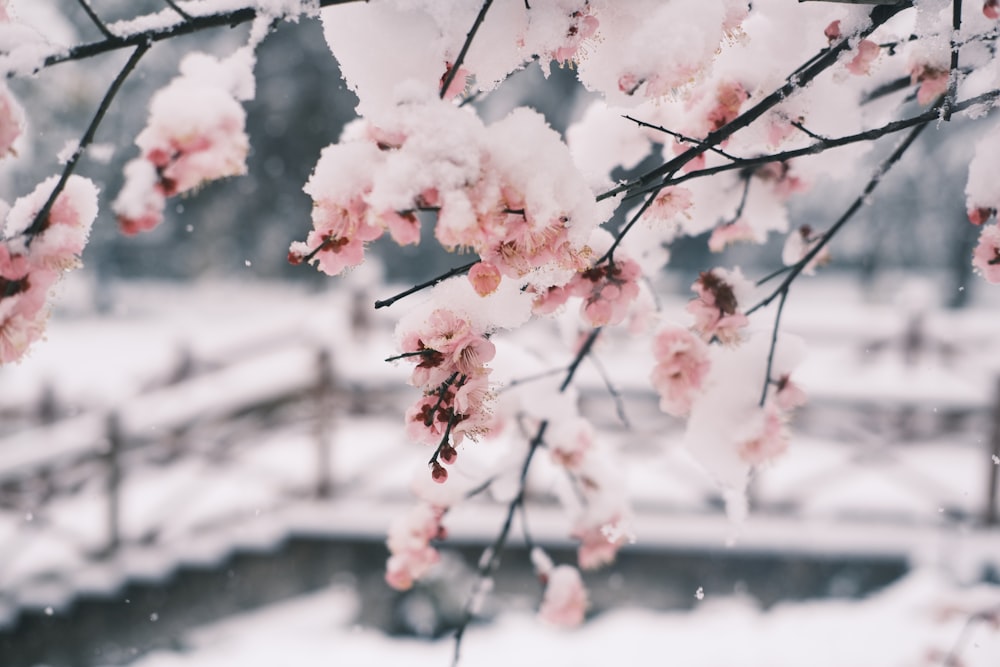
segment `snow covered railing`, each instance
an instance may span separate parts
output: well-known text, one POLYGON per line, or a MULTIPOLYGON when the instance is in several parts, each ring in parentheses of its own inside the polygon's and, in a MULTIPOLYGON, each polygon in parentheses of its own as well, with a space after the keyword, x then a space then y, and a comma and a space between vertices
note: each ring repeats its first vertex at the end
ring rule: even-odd
POLYGON ((330 492, 328 440, 330 400, 334 391, 334 376, 329 352, 302 344, 296 344, 260 354, 254 358, 135 397, 106 413, 87 413, 19 433, 0 440, 0 485, 12 486, 34 477, 46 477, 55 472, 91 461, 100 461, 106 472, 106 493, 108 500, 109 548, 114 549, 119 543, 120 486, 125 470, 121 460, 125 451, 161 441, 169 434, 188 430, 197 425, 221 421, 257 410, 311 397, 315 402, 317 415, 317 475, 315 492, 322 497, 330 492))

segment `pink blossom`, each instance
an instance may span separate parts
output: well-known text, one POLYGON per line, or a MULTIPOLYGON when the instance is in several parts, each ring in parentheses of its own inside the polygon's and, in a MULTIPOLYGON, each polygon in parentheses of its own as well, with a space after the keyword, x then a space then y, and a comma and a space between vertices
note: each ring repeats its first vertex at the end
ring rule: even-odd
POLYGON ((868 39, 863 39, 857 45, 858 51, 854 57, 847 65, 848 71, 855 75, 865 75, 869 74, 871 66, 880 54, 880 48, 878 44, 868 39))
POLYGON ((776 382, 775 401, 778 408, 787 412, 803 405, 807 402, 807 397, 804 391, 796 384, 792 382, 789 375, 785 374, 780 377, 776 382))
POLYGON ((162 222, 166 203, 166 197, 155 166, 146 160, 139 158, 129 161, 124 168, 125 181, 120 193, 113 203, 112 208, 116 215, 122 232, 128 236, 152 229, 162 222))
POLYGON ((685 214, 692 206, 692 195, 688 189, 677 186, 665 188, 658 193, 651 204, 643 214, 643 219, 654 224, 672 222, 678 215, 685 214))
POLYGON ((149 119, 146 127, 135 140, 142 151, 142 157, 157 167, 164 194, 170 196, 188 191, 204 182, 247 172, 245 162, 249 147, 249 142, 244 130, 245 114, 240 104, 225 90, 193 81, 182 75, 156 94, 151 102, 149 119), (191 99, 197 99, 199 104, 191 104, 191 99))
POLYGON ((656 363, 651 374, 651 381, 660 396, 660 408, 669 414, 681 417, 690 411, 693 399, 701 390, 710 367, 708 349, 705 342, 687 330, 679 327, 668 327, 659 331, 653 339, 653 356, 656 363))
POLYGON ((575 61, 583 43, 597 32, 599 25, 598 18, 588 13, 589 7, 582 11, 574 11, 570 16, 570 22, 566 30, 565 41, 548 55, 548 59, 561 63, 575 61))
POLYGON ((757 233, 743 218, 739 218, 734 222, 722 225, 714 229, 708 241, 708 247, 713 252, 721 252, 729 245, 736 242, 753 241, 757 241, 757 233))
POLYGON ((833 43, 841 38, 841 23, 838 19, 829 23, 824 30, 824 34, 827 38, 829 43, 833 43))
POLYGON ((381 236, 384 229, 368 221, 369 208, 361 196, 355 196, 346 201, 323 199, 316 201, 312 213, 313 227, 304 243, 298 242, 292 244, 291 251, 297 258, 311 257, 311 262, 317 265, 320 270, 329 275, 337 275, 347 268, 363 263, 365 243, 381 236))
POLYGON ((587 594, 579 570, 569 565, 560 565, 555 567, 543 577, 548 580, 539 613, 541 619, 553 625, 564 627, 576 627, 583 622, 588 603, 587 594))
POLYGON ((416 215, 411 211, 401 213, 394 211, 387 211, 381 215, 381 221, 388 229, 393 241, 402 246, 419 244, 420 239, 420 224, 416 215))
POLYGON ((727 81, 719 84, 715 93, 716 97, 714 106, 708 112, 706 117, 710 132, 717 130, 734 120, 738 115, 743 102, 749 99, 749 95, 740 82, 732 81, 727 81))
POLYGON ((623 526, 623 520, 619 515, 597 526, 578 526, 574 531, 572 536, 580 541, 578 549, 578 562, 580 568, 587 570, 597 569, 614 562, 618 551, 629 541, 629 535, 623 526))
POLYGON ((982 11, 985 17, 995 20, 1000 18, 1000 0, 985 0, 982 11))
POLYGON ((737 447, 740 458, 750 465, 758 465, 773 460, 785 452, 788 446, 788 435, 783 418, 774 405, 769 403, 765 407, 761 416, 761 422, 755 433, 738 443, 737 447))
POLYGON ((13 145, 24 129, 25 121, 24 111, 5 84, 0 81, 0 158, 15 153, 13 145))
POLYGON ((741 329, 749 324, 747 317, 738 310, 739 306, 733 286, 716 270, 700 273, 699 279, 691 286, 698 296, 689 302, 686 308, 695 318, 694 328, 706 342, 716 338, 724 344, 738 343, 741 337, 741 329))
POLYGON ((579 418, 550 428, 546 439, 549 445, 552 457, 557 463, 570 470, 579 470, 583 463, 586 455, 593 448, 595 435, 593 427, 586 419, 579 418))
POLYGON ((567 301, 571 295, 569 291, 563 286, 552 286, 539 293, 530 285, 528 291, 536 294, 533 303, 533 313, 540 315, 544 315, 553 313, 567 301))
POLYGON ((501 275, 498 269, 488 262, 478 262, 469 271, 468 277, 476 292, 481 296, 487 296, 495 292, 501 281, 501 275))
MULTIPOLYGON (((85 246, 98 211, 96 186, 88 179, 77 176, 71 176, 49 210, 48 214, 34 234, 27 257, 32 265, 60 271, 77 267, 80 263, 80 256, 85 246)), ((34 221, 57 184, 58 177, 53 176, 39 184, 32 193, 18 199, 7 215, 7 232, 18 233, 25 231, 34 221)))
MULTIPOLYGON (((468 79, 473 73, 467 69, 461 66, 456 73, 444 95, 444 99, 452 99, 462 93, 465 89, 468 83, 468 79)), ((453 67, 452 63, 446 63, 445 71, 441 78, 440 85, 443 86, 453 67)))
POLYGON ((949 71, 926 64, 917 64, 910 69, 911 83, 920 83, 917 93, 918 104, 925 105, 929 104, 947 92, 949 83, 949 71))
POLYGON ((585 298, 581 308, 581 318, 593 327, 620 324, 625 318, 630 306, 639 294, 638 280, 641 275, 641 269, 637 263, 625 257, 617 257, 613 264, 609 263, 593 267, 576 275, 565 287, 571 295, 585 298))
POLYGON ((775 195, 783 200, 788 199, 792 194, 805 190, 808 185, 793 172, 791 164, 785 161, 767 163, 756 168, 753 172, 753 176, 763 182, 768 183, 775 195))
POLYGON ((978 244, 973 252, 972 264, 985 280, 991 283, 1000 283, 1000 228, 997 224, 983 225, 978 244))
POLYGON ((0 365, 19 360, 33 342, 41 337, 47 317, 46 299, 51 287, 59 277, 59 272, 37 265, 33 265, 25 255, 12 252, 7 242, 0 242, 0 365))
MULTIPOLYGON (((803 225, 789 234, 783 247, 782 260, 785 265, 792 266, 802 261, 822 240, 822 235, 814 235, 810 225, 803 225)), ((828 246, 824 246, 809 262, 801 272, 806 275, 813 275, 818 267, 828 264, 832 260, 828 246)))
POLYGON ((395 518, 390 525, 386 542, 391 555, 387 563, 386 580, 389 585, 398 590, 406 590, 413 586, 414 581, 423 577, 440 559, 440 554, 429 544, 432 540, 444 538, 444 529, 440 522, 444 514, 444 509, 421 503, 406 514, 395 518))
POLYGON ((967 215, 970 222, 975 225, 982 225, 997 213, 996 209, 986 207, 970 208, 967 213, 967 215))

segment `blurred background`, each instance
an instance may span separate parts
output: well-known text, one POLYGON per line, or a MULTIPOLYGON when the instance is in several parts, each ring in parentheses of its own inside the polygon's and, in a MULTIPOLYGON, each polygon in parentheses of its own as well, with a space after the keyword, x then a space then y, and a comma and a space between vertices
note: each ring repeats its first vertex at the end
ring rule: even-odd
MULTIPOLYGON (((100 184, 102 208, 80 270, 62 282, 47 336, 19 365, 0 368, 0 665, 271 665, 292 659, 339 664, 449 664, 453 648, 446 637, 462 613, 479 555, 502 523, 500 504, 485 499, 449 515, 443 565, 433 577, 404 594, 382 583, 387 523, 411 505, 410 481, 427 454, 404 440, 401 415, 414 396, 405 369, 381 361, 394 352, 395 308, 374 312, 372 303, 462 262, 427 243, 404 249, 376 242, 369 264, 337 280, 286 261, 287 246, 309 231, 311 200, 301 190, 322 148, 337 138, 357 102, 342 82, 317 20, 281 24, 258 50, 256 99, 246 104, 252 148, 247 176, 208 184, 194 195, 172 201, 165 223, 149 234, 124 238, 109 211, 154 91, 175 76, 180 58, 194 48, 225 56, 246 41, 247 27, 222 28, 157 44, 123 88, 78 171, 100 184)), ((1000 293, 969 273, 976 231, 965 219, 963 190, 975 124, 925 136, 833 245, 834 264, 794 287, 785 312, 785 328, 806 338, 810 354, 796 377, 811 399, 796 417, 790 454, 754 478, 749 521, 729 523, 717 488, 679 446, 684 424, 659 413, 643 348, 623 335, 600 347, 579 378, 584 411, 621 454, 634 503, 636 540, 610 569, 585 575, 592 599, 587 624, 570 633, 547 629, 531 618, 542 593, 520 536, 514 535, 488 602, 464 642, 464 664, 605 664, 610 660, 698 665, 1000 665, 1000 537, 996 478, 1000 464, 1000 293)), ((0 161, 0 191, 9 203, 61 168, 55 154, 80 136, 127 54, 114 53, 8 81, 29 114, 30 128, 16 158, 0 161)), ((547 82, 533 65, 475 104, 487 122, 527 103, 563 132, 591 101, 569 70, 556 68, 547 82)), ((652 284, 664 308, 679 312, 699 269, 739 264, 748 275, 763 275, 779 264, 782 240, 712 256, 702 236, 673 244, 671 268, 652 284)), ((101 38, 75 1, 16 2, 20 14, 56 42, 72 44, 101 38)), ((561 563, 575 558, 563 513, 544 480, 529 488, 531 533, 561 563)), ((853 182, 822 183, 793 204, 793 222, 823 226, 840 214, 870 174, 866 166, 853 182)), ((564 332, 555 323, 518 342, 554 366, 566 362, 564 332)), ((109 22, 164 7, 158 0, 90 0, 109 22)))

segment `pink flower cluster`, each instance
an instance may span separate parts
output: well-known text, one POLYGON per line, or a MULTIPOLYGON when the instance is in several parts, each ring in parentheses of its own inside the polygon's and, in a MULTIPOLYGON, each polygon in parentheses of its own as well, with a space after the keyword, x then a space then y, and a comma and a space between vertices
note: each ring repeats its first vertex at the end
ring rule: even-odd
POLYGON ((396 517, 392 522, 388 532, 387 545, 391 554, 387 562, 385 580, 392 588, 402 591, 410 589, 416 581, 425 576, 433 566, 439 562, 440 554, 429 542, 446 539, 446 531, 440 522, 446 510, 426 504, 422 504, 413 508, 408 514, 396 517))
POLYGON ((451 465, 457 458, 456 446, 467 436, 477 436, 488 431, 491 418, 488 409, 490 367, 485 366, 495 355, 495 346, 466 319, 447 309, 434 310, 419 329, 406 333, 402 338, 402 359, 415 363, 410 383, 424 390, 424 395, 406 413, 406 432, 412 440, 438 447, 432 466, 432 477, 439 482, 447 480, 447 471, 438 461, 451 465))
POLYGON ((153 97, 146 127, 135 140, 141 151, 140 157, 129 162, 125 168, 125 185, 113 204, 123 233, 131 235, 154 228, 162 221, 166 199, 189 191, 208 181, 245 173, 249 144, 245 131, 245 114, 241 105, 226 88, 185 74, 176 78, 153 97))
POLYGON ((19 360, 32 342, 42 335, 48 313, 46 305, 49 290, 65 271, 79 266, 81 253, 87 241, 92 224, 97 214, 97 188, 87 179, 73 175, 54 201, 46 217, 35 225, 35 220, 56 186, 58 178, 52 177, 38 185, 32 193, 17 200, 8 213, 5 230, 7 240, 0 242, 0 364, 19 360))
POLYGON ((704 341, 686 329, 679 327, 665 327, 657 333, 653 341, 653 356, 656 363, 651 374, 651 381, 660 396, 660 407, 664 412, 676 416, 682 416, 689 413, 695 396, 700 392, 710 367, 708 347, 704 341))
POLYGON ((694 329, 706 343, 716 339, 725 344, 731 344, 739 342, 741 338, 741 330, 749 323, 747 318, 739 309, 739 305, 733 283, 743 281, 740 275, 731 276, 719 269, 703 272, 692 286, 697 296, 687 304, 686 310, 695 317, 694 329))
POLYGON ((496 290, 503 276, 515 278, 549 264, 581 271, 589 261, 588 249, 578 240, 586 223, 574 217, 586 192, 592 207, 592 197, 580 181, 569 187, 559 181, 544 187, 524 177, 524 163, 552 161, 555 141, 568 164, 571 160, 567 150, 540 117, 527 113, 516 114, 487 129, 454 106, 435 100, 425 104, 400 105, 399 115, 378 125, 363 120, 338 144, 325 149, 305 190, 314 198, 313 227, 305 242, 292 243, 288 257, 291 263, 312 262, 331 276, 362 262, 365 245, 388 231, 398 245, 415 244, 420 240, 419 210, 436 212, 435 238, 448 250, 472 250, 482 258, 468 276, 479 295, 487 295, 496 290), (540 140, 516 148, 503 136, 515 126, 540 140), (428 137, 427 132, 439 132, 446 123, 458 128, 455 140, 438 147, 440 136, 428 137), (575 236, 570 228, 580 224, 575 236))
POLYGON ((641 276, 641 269, 637 263, 625 257, 620 257, 610 262, 577 273, 566 285, 551 287, 536 297, 533 310, 540 315, 553 312, 571 297, 579 297, 583 299, 581 307, 581 318, 593 327, 619 324, 625 319, 630 306, 639 294, 638 280, 641 276))

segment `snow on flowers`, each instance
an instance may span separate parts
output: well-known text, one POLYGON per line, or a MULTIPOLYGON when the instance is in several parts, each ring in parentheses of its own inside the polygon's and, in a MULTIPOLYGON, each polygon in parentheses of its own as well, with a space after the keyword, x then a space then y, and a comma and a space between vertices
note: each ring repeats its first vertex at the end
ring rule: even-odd
POLYGON ((221 62, 205 54, 191 54, 181 63, 181 75, 153 96, 146 127, 135 140, 142 154, 125 166, 125 184, 112 206, 123 232, 129 234, 150 230, 162 222, 166 198, 186 193, 209 181, 245 173, 249 142, 245 132, 245 113, 239 100, 252 97, 252 56, 241 50, 229 59, 221 62))
POLYGON ((77 267, 97 212, 97 188, 90 180, 72 175, 43 217, 42 213, 59 179, 54 176, 38 185, 32 193, 18 199, 8 212, 4 229, 4 240, 0 242, 0 364, 19 360, 34 341, 41 337, 48 314, 47 301, 50 288, 56 283, 64 272, 77 267))
POLYGON ((476 116, 434 96, 432 91, 415 88, 393 109, 376 120, 361 120, 346 128, 340 142, 324 149, 305 190, 314 199, 313 226, 305 241, 293 243, 288 256, 293 263, 308 261, 332 276, 363 262, 365 244, 387 233, 400 245, 420 242, 422 215, 435 215, 434 236, 441 245, 452 251, 472 250, 482 259, 468 276, 481 295, 492 293, 503 278, 520 279, 539 268, 581 271, 588 268, 592 253, 586 242, 592 230, 603 220, 602 209, 574 166, 567 147, 538 113, 522 108, 487 128, 476 116))

